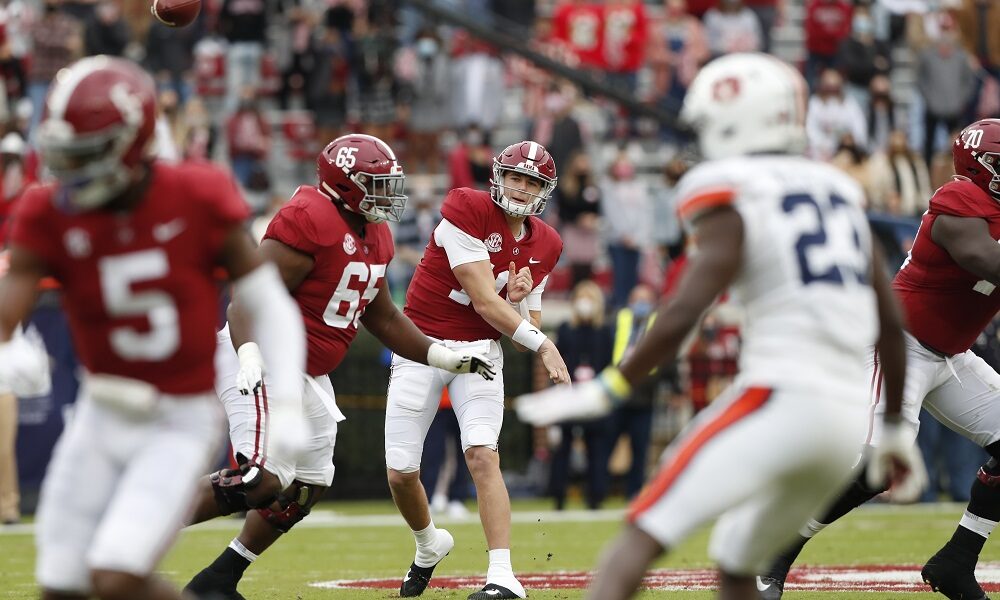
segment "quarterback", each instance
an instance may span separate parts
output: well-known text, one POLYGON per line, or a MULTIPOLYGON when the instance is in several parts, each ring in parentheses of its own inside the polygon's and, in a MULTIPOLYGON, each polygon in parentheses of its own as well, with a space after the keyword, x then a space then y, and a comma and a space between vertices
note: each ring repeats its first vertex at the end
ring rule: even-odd
POLYGON ((33 309, 38 281, 48 274, 61 283, 64 307, 84 372, 75 414, 57 444, 42 487, 37 526, 37 576, 44 600, 79 598, 181 600, 175 588, 152 572, 183 524, 199 477, 209 468, 225 418, 212 390, 218 296, 215 269, 224 268, 233 284, 233 295, 243 304, 252 338, 268 349, 263 361, 271 375, 274 412, 294 413, 302 386, 300 372, 306 363, 302 320, 272 265, 263 265, 242 225, 249 213, 231 177, 210 165, 185 163, 170 165, 151 160, 156 110, 154 79, 130 61, 100 56, 83 59, 59 72, 49 92, 38 137, 42 161, 55 177, 56 182, 28 189, 17 207, 10 237, 10 271, 0 283, 0 337, 9 337, 12 327, 33 309))
POLYGON ((235 301, 229 308, 229 325, 218 335, 216 389, 228 415, 231 442, 240 468, 218 472, 204 479, 194 522, 249 509, 242 532, 223 553, 188 584, 186 590, 228 599, 243 598, 235 589, 247 567, 284 533, 304 518, 334 480, 333 457, 338 425, 345 418, 337 406, 329 375, 342 361, 361 323, 393 351, 421 364, 482 379, 493 378, 492 362, 476 353, 454 351, 425 337, 394 305, 384 275, 395 250, 387 221, 398 221, 405 207, 404 172, 391 148, 379 138, 361 134, 348 134, 331 141, 317 156, 318 186, 300 186, 269 223, 258 253, 273 262, 303 315, 307 340, 302 410, 307 426, 301 434, 302 448, 270 452, 266 444, 273 420, 269 410, 270 373, 265 372, 260 347, 252 341, 243 316, 243 304, 235 301))
MULTIPOLYGON (((906 345, 908 368, 903 404, 903 417, 914 439, 922 406, 939 421, 983 447, 991 457, 979 470, 972 487, 970 502, 953 536, 922 568, 922 577, 933 589, 954 600, 983 600, 987 597, 973 575, 980 551, 1000 519, 1000 375, 969 348, 1000 309, 1000 244, 1000 123, 999 119, 985 119, 973 123, 959 133, 951 147, 956 177, 936 191, 923 218, 909 255, 893 281, 893 288, 903 307, 907 324, 906 345)), ((763 598, 770 600, 780 598, 787 573, 805 543, 817 532, 882 491, 883 487, 870 487, 860 476, 825 514, 803 528, 800 538, 773 564, 759 582, 763 598)), ((881 356, 877 353, 868 361, 873 413, 877 415, 884 409, 881 356)), ((877 419, 867 434, 867 443, 875 445, 882 443, 877 419)))
MULTIPOLYGON (((678 211, 695 244, 680 284, 629 358, 574 390, 561 386, 520 399, 517 410, 523 419, 538 424, 607 413, 659 364, 673 359, 682 341, 713 301, 727 288, 746 313, 740 373, 729 389, 695 419, 667 450, 659 471, 628 509, 628 528, 607 552, 591 587, 590 599, 619 600, 634 594, 648 565, 703 524, 717 518, 709 549, 720 570, 720 598, 755 599, 755 573, 784 547, 810 515, 833 499, 850 477, 866 422, 867 396, 863 380, 866 350, 878 340, 884 358, 888 414, 898 418, 905 367, 901 321, 862 211, 863 193, 854 181, 831 166, 803 158, 806 85, 799 73, 778 59, 762 54, 730 54, 706 65, 692 83, 680 116, 695 129, 705 162, 685 174, 678 186, 678 211)), ((899 424, 887 424, 886 439, 875 465, 914 463, 912 441, 896 434, 899 424)))
POLYGON ((425 334, 458 351, 482 353, 495 363, 497 376, 491 380, 442 372, 399 354, 394 355, 388 394, 385 427, 385 452, 389 484, 397 506, 417 540, 415 557, 401 585, 400 596, 411 597, 423 594, 434 568, 455 545, 449 531, 434 528, 426 495, 418 477, 424 438, 434 417, 443 387, 447 386, 460 426, 463 451, 477 491, 480 515, 490 554, 485 588, 469 596, 470 600, 525 598, 524 588, 514 576, 510 556, 510 503, 500 470, 497 444, 503 417, 503 357, 498 341, 502 334, 510 337, 518 347, 536 352, 551 380, 569 382, 568 370, 553 342, 540 331, 541 299, 548 277, 561 254, 562 242, 556 231, 538 218, 556 185, 556 167, 550 154, 537 142, 525 141, 509 146, 494 158, 490 192, 460 188, 449 191, 441 209, 442 219, 434 231, 408 289, 404 311, 425 334))

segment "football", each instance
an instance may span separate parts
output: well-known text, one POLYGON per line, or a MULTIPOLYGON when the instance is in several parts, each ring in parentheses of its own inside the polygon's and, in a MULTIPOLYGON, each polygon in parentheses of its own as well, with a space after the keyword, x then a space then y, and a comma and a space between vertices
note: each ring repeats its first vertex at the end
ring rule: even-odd
POLYGON ((201 0, 153 0, 151 11, 154 16, 162 23, 171 27, 183 27, 188 25, 196 19, 201 9, 201 0))

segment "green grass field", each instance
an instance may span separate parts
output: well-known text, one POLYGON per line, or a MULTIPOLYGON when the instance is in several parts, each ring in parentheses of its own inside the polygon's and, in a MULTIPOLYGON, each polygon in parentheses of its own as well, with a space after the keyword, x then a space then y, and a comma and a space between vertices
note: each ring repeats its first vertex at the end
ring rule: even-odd
MULTIPOLYGON (((395 590, 322 589, 308 585, 313 582, 346 579, 402 577, 413 556, 413 539, 389 502, 346 503, 322 504, 314 517, 309 518, 265 554, 249 570, 239 590, 250 600, 380 599, 398 597, 395 590)), ((876 506, 855 512, 817 537, 804 551, 800 563, 816 565, 922 564, 951 534, 964 507, 952 504, 905 507, 876 506)), ((551 514, 546 503, 536 502, 515 502, 513 563, 517 573, 556 571, 584 571, 592 569, 603 546, 617 533, 622 524, 616 512, 551 514)), ((216 556, 239 530, 240 520, 225 519, 185 531, 161 567, 163 573, 181 585, 216 556)), ((37 598, 32 575, 35 548, 29 527, 0 528, 0 598, 11 600, 37 598)), ((484 575, 487 562, 484 538, 476 517, 461 521, 438 520, 438 524, 448 528, 456 537, 456 547, 434 575, 484 575)), ((656 566, 682 569, 711 566, 706 556, 708 531, 703 531, 656 566)), ((814 598, 833 599, 944 598, 933 593, 873 592, 790 592, 785 595, 789 600, 814 598)), ((529 590, 529 597, 539 600, 581 598, 582 590, 529 590)), ((714 597, 710 592, 648 591, 637 597, 702 599, 714 597)), ((423 597, 431 599, 464 599, 473 589, 431 589, 423 597)), ((982 561, 1000 561, 1000 546, 987 544, 982 561)))

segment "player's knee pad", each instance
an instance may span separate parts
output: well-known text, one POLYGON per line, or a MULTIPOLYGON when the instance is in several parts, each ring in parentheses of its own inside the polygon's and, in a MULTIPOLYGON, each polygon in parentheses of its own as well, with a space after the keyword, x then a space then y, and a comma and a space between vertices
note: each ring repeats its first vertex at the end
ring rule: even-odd
POLYGON ((386 450, 385 459, 386 457, 386 466, 390 469, 402 473, 412 473, 419 470, 421 456, 414 452, 409 452, 403 448, 393 447, 386 450))
POLYGON ((258 466, 248 461, 241 455, 236 455, 240 466, 236 469, 223 469, 210 475, 210 479, 216 503, 221 515, 225 516, 237 512, 245 511, 256 506, 248 506, 247 491, 251 490, 260 484, 263 479, 263 472, 258 466))
POLYGON ((987 486, 994 488, 1000 487, 1000 462, 995 458, 991 458, 977 471, 977 479, 982 483, 987 486))
POLYGON ((463 449, 467 450, 472 447, 486 447, 492 450, 497 450, 498 432, 495 428, 485 425, 473 425, 468 427, 465 437, 467 446, 463 449))
POLYGON ((291 486, 279 495, 277 499, 271 506, 257 509, 258 513, 270 524, 282 533, 286 533, 296 524, 306 517, 311 511, 312 506, 317 502, 322 493, 326 488, 296 481, 291 486))

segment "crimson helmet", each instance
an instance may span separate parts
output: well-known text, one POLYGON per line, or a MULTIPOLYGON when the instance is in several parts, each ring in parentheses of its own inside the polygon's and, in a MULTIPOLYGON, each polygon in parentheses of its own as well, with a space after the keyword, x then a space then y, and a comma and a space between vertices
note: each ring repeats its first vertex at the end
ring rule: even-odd
POLYGON ((317 157, 317 168, 320 190, 333 200, 340 201, 348 210, 363 215, 369 222, 400 221, 408 197, 404 193, 404 175, 403 170, 391 148, 379 138, 362 134, 346 134, 329 143, 317 157))
POLYGON ((42 163, 59 181, 61 198, 70 206, 79 210, 89 210, 99 207, 123 192, 132 179, 132 171, 149 157, 154 134, 156 113, 156 89, 152 78, 136 64, 128 60, 105 56, 94 56, 77 61, 57 74, 48 93, 38 134, 38 142, 42 163))
POLYGON ((970 180, 996 200, 1000 202, 1000 119, 983 119, 973 123, 962 130, 955 140, 952 150, 954 167, 956 175, 970 180))
POLYGON ((555 161, 543 146, 533 141, 524 141, 510 145, 494 157, 493 176, 490 181, 490 191, 492 199, 508 214, 521 217, 541 214, 556 185, 557 179, 555 161), (506 192, 511 191, 504 184, 504 175, 508 172, 517 172, 539 181, 542 185, 538 194, 523 190, 532 198, 530 202, 513 201, 506 192))

